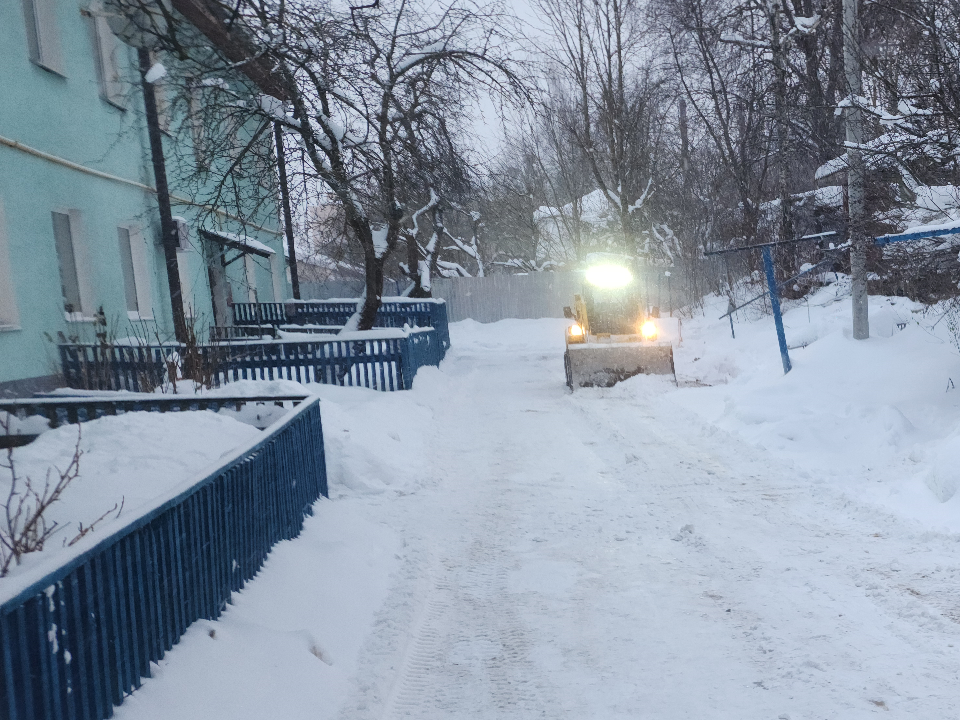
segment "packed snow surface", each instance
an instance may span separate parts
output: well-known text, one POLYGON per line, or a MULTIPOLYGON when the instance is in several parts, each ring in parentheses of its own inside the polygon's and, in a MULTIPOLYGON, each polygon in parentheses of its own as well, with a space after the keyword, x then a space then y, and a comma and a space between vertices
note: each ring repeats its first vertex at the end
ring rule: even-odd
POLYGON ((784 377, 771 318, 738 316, 734 340, 722 315, 727 300, 709 299, 703 314, 684 323, 684 344, 676 350, 679 387, 664 377, 640 376, 608 389, 567 390, 563 383, 563 320, 467 321, 451 325, 453 346, 440 369, 420 369, 413 391, 393 393, 311 385, 321 396, 332 499, 319 501, 300 538, 277 545, 264 567, 217 623, 198 622, 116 713, 121 720, 181 719, 620 718, 761 720, 888 717, 960 718, 960 556, 957 470, 960 446, 960 362, 946 330, 903 299, 871 298, 873 339, 861 342, 850 339, 850 299, 840 278, 802 303, 788 303, 785 322, 795 370, 784 377))

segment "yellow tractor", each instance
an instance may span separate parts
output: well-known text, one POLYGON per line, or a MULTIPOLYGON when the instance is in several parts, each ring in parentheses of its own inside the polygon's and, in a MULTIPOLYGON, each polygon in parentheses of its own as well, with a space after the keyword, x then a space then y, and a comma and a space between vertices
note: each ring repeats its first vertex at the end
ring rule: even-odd
POLYGON ((660 318, 658 308, 648 309, 642 305, 639 284, 630 269, 626 258, 607 254, 594 254, 589 257, 582 294, 575 295, 573 307, 564 307, 564 316, 575 321, 566 329, 566 351, 564 356, 567 384, 572 390, 583 387, 609 387, 620 381, 638 374, 667 374, 675 377, 672 345, 680 340, 680 324, 677 318, 660 318))

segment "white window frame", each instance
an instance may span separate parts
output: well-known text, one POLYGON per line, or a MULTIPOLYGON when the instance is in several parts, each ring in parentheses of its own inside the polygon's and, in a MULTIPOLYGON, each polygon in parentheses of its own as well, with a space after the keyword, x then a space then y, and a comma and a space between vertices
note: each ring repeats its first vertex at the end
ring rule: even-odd
POLYGON ((138 308, 136 311, 127 310, 127 316, 130 321, 154 320, 152 296, 151 277, 149 269, 149 250, 145 236, 139 225, 130 224, 118 226, 118 230, 123 229, 129 233, 129 237, 134 284, 138 308))
POLYGON ((10 259, 9 245, 2 199, 0 199, 0 331, 20 330, 20 320, 15 289, 13 283, 13 271, 10 259))
POLYGON ((204 124, 203 111, 204 104, 203 87, 197 79, 192 79, 187 82, 187 100, 188 122, 190 123, 193 151, 197 169, 201 172, 209 171, 209 159, 207 158, 208 146, 207 130, 204 124))
POLYGON ((284 257, 282 255, 272 255, 269 260, 273 287, 274 298, 274 302, 278 303, 283 301, 284 297, 283 288, 283 269, 286 264, 284 257))
POLYGON ((119 54, 124 48, 110 29, 101 3, 99 1, 91 4, 89 12, 93 30, 95 58, 101 97, 107 102, 122 110, 126 109, 126 94, 124 85, 122 81, 119 60, 119 54))
POLYGON ((57 0, 22 0, 31 61, 40 67, 61 76, 65 76, 60 34, 57 19, 57 0))
POLYGON ((192 254, 185 251, 178 251, 178 255, 177 259, 181 290, 181 301, 185 317, 193 320, 197 315, 194 277, 189 260, 192 254))
POLYGON ((246 253, 243 257, 246 284, 247 286, 248 302, 253 303, 258 303, 258 293, 256 277, 256 262, 252 254, 246 253))
POLYGON ((176 228, 177 238, 177 250, 180 252, 187 252, 192 249, 190 238, 190 227, 188 222, 183 216, 175 216, 172 218, 176 228))
MULTIPOLYGON (((73 253, 78 295, 80 302, 80 310, 72 312, 64 312, 65 319, 69 322, 93 322, 97 319, 93 315, 96 304, 91 280, 90 265, 84 236, 81 211, 74 209, 54 208, 53 212, 65 215, 69 218, 70 241, 73 253)), ((61 279, 59 273, 59 254, 57 254, 58 262, 58 279, 61 279)), ((54 237, 55 252, 56 250, 56 238, 54 237)), ((52 228, 52 213, 51 215, 51 230, 52 228)))

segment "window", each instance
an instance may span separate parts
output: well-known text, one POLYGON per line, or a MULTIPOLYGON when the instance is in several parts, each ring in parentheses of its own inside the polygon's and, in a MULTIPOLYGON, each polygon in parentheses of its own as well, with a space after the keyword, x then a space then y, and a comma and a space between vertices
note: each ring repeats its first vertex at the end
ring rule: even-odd
POLYGON ((191 268, 190 255, 180 255, 178 258, 178 266, 181 289, 181 297, 184 313, 187 318, 194 318, 196 314, 195 287, 195 279, 194 272, 191 268))
POLYGON ((173 220, 176 227, 177 249, 180 251, 187 251, 191 250, 189 225, 184 217, 174 216, 173 220))
POLYGON ((90 10, 95 46, 97 73, 102 98, 123 110, 126 101, 120 75, 119 58, 121 47, 110 29, 101 5, 98 1, 91 5, 90 10))
POLYGON ((83 311, 81 299, 79 278, 74 240, 74 230, 71 216, 67 213, 53 212, 52 216, 54 233, 65 312, 75 317, 83 311))
POLYGON ((139 317, 139 304, 137 294, 136 280, 132 252, 130 230, 121 226, 118 230, 118 240, 125 295, 127 313, 136 313, 139 317))
POLYGON ((0 204, 0 330, 17 328, 19 324, 19 317, 12 277, 13 275, 9 255, 8 239, 6 234, 5 221, 2 204, 0 204))
POLYGON ((283 274, 285 262, 281 256, 274 255, 270 257, 270 267, 273 284, 274 302, 283 302, 283 288, 282 286, 284 274, 283 274))
POLYGON ((126 307, 130 320, 152 319, 152 303, 146 244, 143 236, 136 227, 118 227, 118 238, 119 254, 123 278, 126 307))
POLYGON ((25 17, 27 35, 31 61, 45 69, 60 75, 64 75, 63 59, 58 28, 56 20, 56 12, 57 0, 22 0, 25 17))
POLYGON ((203 172, 208 170, 210 165, 208 156, 209 152, 208 141, 203 112, 204 105, 203 98, 203 86, 196 80, 189 80, 188 85, 188 97, 187 107, 192 137, 193 149, 198 171, 203 172))
POLYGON ((244 261, 245 277, 247 288, 248 298, 248 302, 253 303, 258 303, 258 296, 256 278, 256 261, 254 257, 248 253, 243 256, 244 261))

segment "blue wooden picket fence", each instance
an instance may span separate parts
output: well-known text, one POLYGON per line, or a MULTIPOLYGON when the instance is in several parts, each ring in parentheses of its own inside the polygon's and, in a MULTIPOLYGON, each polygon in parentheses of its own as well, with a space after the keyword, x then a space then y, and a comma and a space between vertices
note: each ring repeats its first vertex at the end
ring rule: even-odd
MULTIPOLYGON (((233 308, 234 326, 267 325, 279 326, 290 325, 343 326, 356 311, 358 301, 292 301, 284 303, 234 303, 233 308)), ((401 328, 405 325, 422 328, 431 327, 437 330, 444 351, 450 347, 449 326, 446 303, 428 300, 400 300, 383 302, 378 312, 375 327, 386 328, 401 328)))
POLYGON ((319 400, 304 401, 285 422, 256 445, 178 495, 94 543, 91 535, 86 549, 8 598, 0 580, 0 716, 7 720, 99 720, 113 716, 113 709, 150 674, 150 663, 159 661, 196 619, 217 619, 236 592, 257 573, 274 543, 298 536, 316 498, 327 493, 319 400))
POLYGON ((93 344, 62 344, 58 345, 64 378, 69 387, 93 390, 121 390, 147 393, 162 384, 173 362, 181 362, 190 377, 202 377, 213 386, 244 379, 261 380, 285 379, 303 383, 321 383, 345 386, 359 386, 386 391, 410 389, 418 369, 426 365, 439 365, 444 355, 444 347, 437 330, 430 328, 411 332, 402 337, 375 339, 340 340, 335 336, 318 335, 315 341, 236 341, 219 344, 185 347, 175 344, 128 346, 108 346, 93 344))

